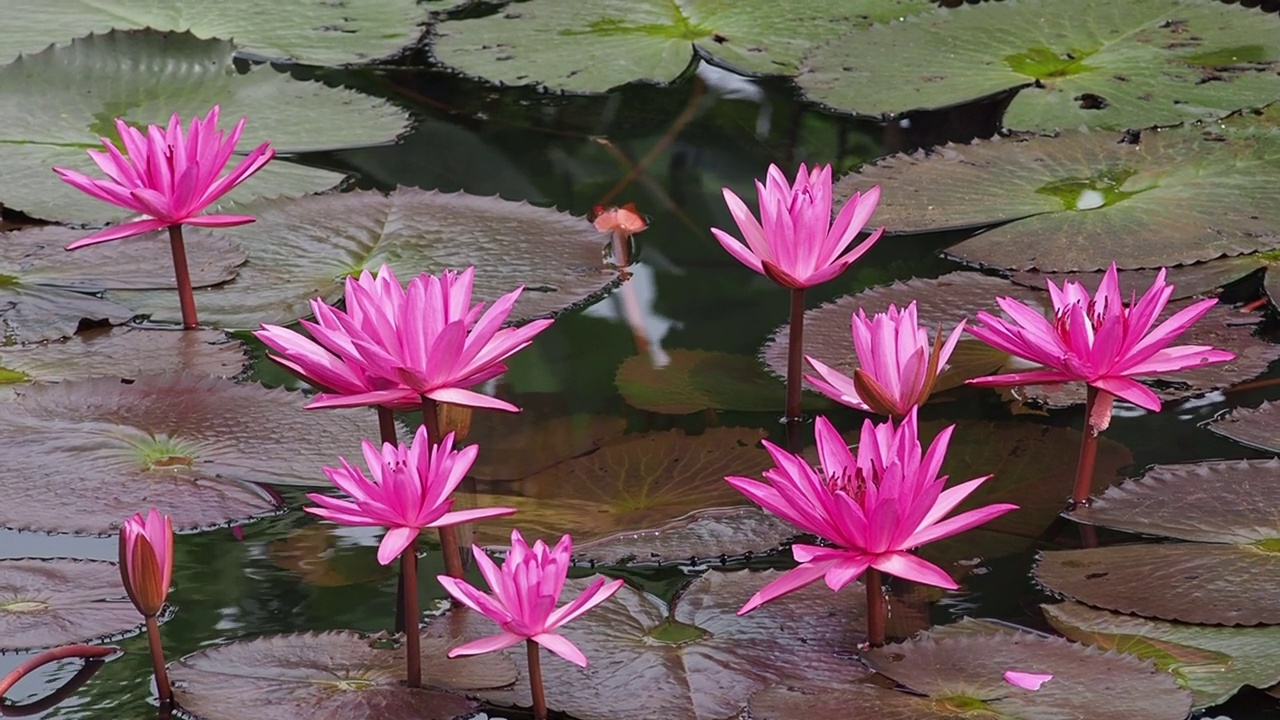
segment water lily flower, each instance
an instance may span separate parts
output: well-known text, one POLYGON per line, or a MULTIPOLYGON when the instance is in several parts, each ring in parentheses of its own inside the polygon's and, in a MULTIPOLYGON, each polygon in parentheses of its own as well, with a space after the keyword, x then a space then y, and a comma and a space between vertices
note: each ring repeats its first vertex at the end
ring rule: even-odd
POLYGON ((804 357, 820 376, 805 376, 807 380, 825 395, 843 404, 862 410, 896 418, 903 418, 913 406, 925 404, 939 374, 944 370, 965 326, 963 319, 943 343, 941 328, 931 344, 927 332, 918 325, 916 303, 912 302, 903 311, 891 304, 886 313, 875 313, 870 320, 861 308, 851 319, 853 347, 860 365, 851 378, 810 356, 804 357))
POLYGON ((764 472, 765 483, 744 477, 726 477, 727 481, 759 506, 830 544, 822 546, 793 544, 793 556, 800 564, 753 595, 739 611, 739 615, 824 578, 831 590, 839 590, 869 570, 948 589, 959 587, 945 571, 909 552, 914 548, 963 532, 1017 508, 1009 503, 988 505, 944 519, 951 511, 991 476, 979 477, 945 490, 947 476, 939 476, 954 426, 944 429, 924 453, 918 439, 917 412, 913 408, 896 428, 892 419, 878 426, 867 419, 863 424, 856 457, 826 418, 817 417, 815 432, 821 467, 815 470, 806 460, 767 441, 763 443, 776 466, 764 472))
POLYGON ((614 206, 594 206, 592 213, 592 222, 598 232, 620 233, 631 235, 644 231, 648 226, 646 219, 640 214, 633 202, 620 207, 614 206))
POLYGON ((1038 691, 1042 685, 1053 678, 1053 674, 1024 672, 1009 670, 1003 674, 1005 681, 1014 686, 1031 691, 1038 691))
POLYGON ((788 288, 805 289, 833 279, 869 250, 883 232, 883 227, 848 252, 844 252, 862 230, 875 210, 880 194, 878 185, 863 193, 855 193, 845 204, 832 223, 832 170, 830 165, 816 166, 810 171, 802 164, 792 184, 775 164, 769 167, 765 184, 756 181, 761 221, 757 220, 739 197, 727 187, 721 192, 746 243, 715 227, 711 231, 723 248, 744 265, 788 288))
POLYGON ((536 320, 516 329, 502 327, 523 289, 519 288, 499 298, 486 311, 484 302, 470 305, 475 267, 460 272, 446 271, 437 276, 422 273, 403 288, 391 269, 384 264, 375 275, 367 270, 345 281, 345 312, 316 299, 310 304, 316 321, 301 323, 311 338, 279 326, 265 324, 254 334, 274 352, 269 357, 323 390, 306 407, 315 408, 376 405, 398 409, 421 407, 424 398, 444 403, 519 412, 515 405, 469 389, 506 371, 504 360, 530 344, 535 336, 551 325, 551 319, 536 320))
POLYGON ((131 602, 144 617, 155 617, 163 607, 172 579, 174 546, 172 522, 168 516, 162 514, 155 508, 151 508, 145 517, 139 513, 126 520, 122 526, 119 538, 119 566, 122 583, 131 602))
POLYGON ((96 180, 73 170, 55 167, 55 171, 63 181, 95 198, 142 215, 142 219, 116 225, 88 236, 69 245, 69 250, 182 224, 219 227, 246 224, 254 221, 254 217, 237 215, 201 214, 213 203, 257 172, 274 157, 275 151, 265 142, 256 148, 229 173, 220 177, 231 157, 247 121, 243 117, 228 135, 217 129, 220 107, 214 106, 205 118, 193 118, 185 134, 178 114, 171 115, 167 128, 149 124, 145 135, 118 118, 114 121, 127 156, 109 140, 103 137, 104 151, 90 150, 88 155, 109 178, 96 180))
POLYGON ((449 497, 462 481, 473 464, 478 453, 478 445, 471 445, 459 451, 453 450, 454 436, 450 433, 437 445, 430 444, 425 425, 419 427, 411 445, 386 443, 380 447, 367 440, 362 443, 362 450, 369 476, 340 456, 341 468, 324 467, 324 472, 335 485, 353 499, 349 501, 315 493, 306 496, 321 507, 305 507, 306 511, 339 524, 355 526, 379 526, 389 528, 379 545, 377 557, 379 563, 387 565, 403 553, 416 539, 422 529, 455 525, 515 513, 517 509, 501 507, 451 511, 454 501, 449 497))

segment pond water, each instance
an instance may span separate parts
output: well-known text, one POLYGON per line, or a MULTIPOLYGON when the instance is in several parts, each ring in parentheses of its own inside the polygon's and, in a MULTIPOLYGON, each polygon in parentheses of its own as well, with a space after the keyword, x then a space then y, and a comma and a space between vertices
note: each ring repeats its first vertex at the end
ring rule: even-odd
MULTIPOLYGON (((604 97, 568 97, 466 81, 429 66, 329 73, 323 76, 412 108, 418 126, 393 146, 303 157, 308 164, 355 174, 358 187, 389 190, 398 185, 499 196, 587 215, 594 206, 633 202, 650 220, 627 286, 584 310, 569 311, 515 359, 493 390, 535 418, 607 416, 620 419, 625 434, 678 429, 695 436, 711 428, 758 428, 781 444, 782 382, 777 381, 777 410, 666 412, 640 408, 619 393, 616 375, 625 362, 679 368, 685 350, 755 358, 765 340, 787 321, 787 293, 729 258, 709 234, 708 227, 734 228, 720 193, 726 186, 753 200, 752 182, 774 162, 790 173, 798 163, 832 163, 838 175, 888 153, 991 135, 1003 100, 997 99, 887 125, 839 117, 799 100, 793 87, 781 80, 747 81, 718 71, 688 76, 669 87, 631 86, 604 97)), ((302 491, 283 489, 289 512, 256 523, 179 537, 171 601, 178 610, 161 628, 170 659, 230 640, 270 633, 340 629, 379 632, 395 619, 396 573, 374 562, 379 531, 332 526, 300 511, 302 491)), ((1072 527, 1045 539, 1008 534, 985 536, 979 548, 961 534, 942 554, 968 570, 960 590, 934 596, 923 619, 939 625, 965 616, 992 617, 1047 631, 1038 603, 1048 600, 1029 579, 1035 551, 1080 544, 1072 527)), ((1118 468, 1122 475, 1138 475, 1148 464, 1265 456, 1207 431, 1200 424, 1233 407, 1253 405, 1277 394, 1265 388, 1169 403, 1158 416, 1121 405, 1106 438, 1125 447, 1132 460, 1118 468)), ((961 267, 937 252, 965 235, 952 234, 887 237, 843 276, 808 292, 808 307, 896 280, 936 277, 961 267)), ((71 698, 36 717, 104 720, 153 716, 145 637, 120 640, 124 652, 71 698)), ((1079 428, 1083 408, 1014 416, 994 392, 960 388, 925 407, 922 420, 997 423, 991 436, 968 440, 1001 448, 1002 433, 1033 427, 1079 428)), ((0 531, 0 557, 116 558, 116 539, 0 531)), ((698 569, 667 566, 614 571, 660 596, 670 597, 698 569)), ((1229 704, 1208 713, 1243 720, 1280 718, 1273 698, 1247 689, 1229 704)), ((263 357, 261 347, 245 334, 256 359, 244 379, 297 388, 297 382, 263 357)), ((28 679, 11 694, 12 699, 34 698, 64 680, 72 670, 65 668, 28 679)), ((427 608, 446 597, 431 578, 442 571, 436 552, 424 556, 421 586, 427 608)), ((821 411, 844 431, 861 424, 864 414, 834 405, 821 411)), ((729 564, 788 568, 786 555, 729 564)), ((17 658, 0 654, 0 675, 17 665, 17 658)), ((923 629, 907 620, 892 633, 923 629)), ((1125 536, 1103 532, 1104 545, 1125 536)), ((893 589, 905 598, 906 583, 893 589)))

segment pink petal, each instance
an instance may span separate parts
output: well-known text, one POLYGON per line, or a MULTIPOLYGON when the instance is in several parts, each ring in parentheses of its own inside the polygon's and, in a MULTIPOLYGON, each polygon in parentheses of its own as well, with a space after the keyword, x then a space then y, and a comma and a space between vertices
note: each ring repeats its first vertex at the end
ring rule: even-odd
POLYGON ((879 555, 872 561, 871 566, 885 573, 896 577, 946 589, 955 589, 960 586, 944 571, 935 565, 906 552, 893 552, 879 555))
POLYGON ((504 631, 500 634, 478 639, 464 644, 450 650, 447 655, 450 658, 488 653, 502 650, 518 644, 526 639, 509 632, 504 631))
POLYGON ((1004 680, 1010 684, 1023 689, 1031 691, 1038 691, 1042 685, 1053 678, 1053 674, 1043 673, 1034 673, 1009 670, 1003 674, 1004 680))
POLYGON ((785 573, 753 595, 742 608, 738 610, 737 615, 743 615, 755 609, 761 605, 789 593, 800 589, 821 579, 835 561, 805 563, 785 573))
POLYGON ((73 250, 90 245, 143 234, 168 227, 168 223, 163 220, 149 219, 134 221, 110 227, 76 241, 67 246, 66 250, 73 250))
POLYGON ((588 660, 578 647, 566 638, 554 633, 544 632, 529 638, 559 656, 581 667, 587 667, 588 660))
POLYGON ((418 536, 420 532, 418 528, 398 527, 389 528, 380 543, 377 558, 378 562, 383 565, 388 565, 399 557, 418 536))

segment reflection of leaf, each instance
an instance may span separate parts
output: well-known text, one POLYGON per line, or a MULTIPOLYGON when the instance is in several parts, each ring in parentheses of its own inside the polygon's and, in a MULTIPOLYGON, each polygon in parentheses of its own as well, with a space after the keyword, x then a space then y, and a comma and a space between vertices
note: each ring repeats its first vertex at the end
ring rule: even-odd
MULTIPOLYGON (((687 414, 706 410, 763 411, 780 410, 784 405, 785 386, 762 372, 756 360, 748 356, 701 350, 673 349, 669 351, 670 363, 660 368, 655 367, 646 354, 630 356, 619 367, 615 381, 621 394, 629 405, 647 411, 668 414, 687 414)), ((803 398, 805 407, 828 407, 832 404, 821 396, 807 393, 803 398)))
MULTIPOLYGON (((856 584, 837 594, 818 582, 741 617, 734 613, 756 590, 779 575, 778 571, 709 572, 691 582, 670 606, 655 597, 625 586, 612 598, 559 631, 582 649, 591 664, 585 669, 544 655, 542 668, 549 706, 581 720, 673 720, 716 720, 736 714, 752 691, 789 679, 806 676, 843 683, 863 673, 855 664, 839 662, 833 655, 850 652, 863 637, 863 604, 856 584)), ((479 693, 484 699, 504 705, 529 705, 528 684, 522 677, 511 689, 479 693)), ((459 619, 468 638, 493 634, 493 624, 481 615, 469 612, 459 619)), ((567 580, 565 595, 577 594, 591 579, 567 580)), ((526 668, 523 651, 513 654, 523 674, 526 668)), ((464 611, 455 610, 435 623, 446 623, 464 611)))
MULTIPOLYGON (((521 285, 527 286, 515 307, 512 322, 554 314, 588 301, 618 281, 618 272, 604 268, 601 237, 586 220, 565 213, 493 197, 439 193, 404 187, 386 196, 373 190, 259 202, 236 210, 257 217, 256 223, 224 230, 249 252, 250 259, 233 282, 195 292, 201 320, 221 327, 256 328, 260 322, 288 323, 310 314, 309 300, 317 296, 330 303, 340 299, 347 275, 389 264, 404 283, 419 273, 476 266, 475 299, 491 301, 521 285)), ((168 321, 179 317, 170 292, 111 292, 112 299, 168 321)))
POLYGON ((1234 627, 1188 624, 1143 618, 1096 609, 1075 601, 1042 606, 1045 617, 1056 630, 1075 641, 1108 648, 1118 642, 1117 637, 1137 637, 1161 643, 1171 643, 1179 649, 1177 657, 1189 657, 1179 648, 1188 648, 1216 656, 1229 656, 1228 663, 1189 664, 1175 670, 1175 677, 1193 693, 1196 709, 1223 703, 1243 686, 1267 687, 1280 681, 1280 626, 1234 627))
POLYGON ((181 371, 226 377, 239 374, 248 362, 243 345, 220 332, 208 330, 178 331, 131 328, 102 328, 87 330, 67 339, 26 346, 0 347, 0 385, 14 372, 13 382, 25 380, 48 382, 108 376, 132 379, 142 375, 181 371))
POLYGON ((342 545, 330 525, 315 524, 307 526, 293 532, 289 536, 272 541, 267 548, 268 556, 276 566, 294 573, 309 585, 320 587, 337 587, 366 582, 387 575, 389 570, 373 561, 373 553, 357 545, 342 545))
POLYGON ((801 534, 800 530, 767 512, 753 507, 743 507, 695 512, 661 526, 642 530, 622 532, 575 546, 574 555, 577 562, 593 565, 631 565, 701 564, 762 556, 775 552, 786 540, 801 534))
POLYGON ((746 505, 748 501, 724 481, 725 475, 757 474, 769 466, 768 456, 759 446, 763 431, 745 428, 710 428, 700 435, 690 437, 679 430, 622 436, 606 442, 594 453, 559 464, 508 487, 514 495, 482 496, 479 505, 511 505, 521 509, 516 516, 486 520, 475 527, 480 544, 506 544, 513 526, 551 541, 568 532, 581 542, 608 534, 652 527, 700 509, 746 505))
POLYGON ((1280 453, 1280 402, 1268 401, 1255 408, 1236 408, 1229 414, 1208 424, 1210 430, 1247 446, 1258 448, 1273 453, 1280 453))
POLYGON ((1142 616, 1200 624, 1229 625, 1280 624, 1280 553, 1256 546, 1201 543, 1164 543, 1127 545, 1043 553, 1033 572, 1037 581, 1052 593, 1099 607, 1142 616))
MULTIPOLYGON (((184 710, 203 720, 257 718, 263 720, 304 717, 329 718, 378 718, 382 720, 449 720, 470 713, 476 706, 461 695, 429 689, 408 689, 403 683, 405 661, 403 647, 350 632, 327 632, 271 636, 229 643, 189 655, 169 666, 175 699, 184 710)), ((492 655, 446 659, 446 650, 457 644, 453 638, 429 632, 422 637, 421 648, 424 685, 473 692, 478 689, 506 686, 516 679, 514 668, 508 659, 492 655)))
POLYGON ((0 560, 0 651, 34 650, 68 644, 104 640, 135 634, 143 626, 131 603, 120 601, 125 593, 120 587, 120 572, 116 563, 90 560, 21 558, 0 560))
POLYGON ((604 440, 621 434, 627 423, 621 418, 599 415, 572 414, 545 418, 533 413, 526 407, 522 413, 483 412, 474 414, 467 442, 478 444, 481 450, 469 474, 473 478, 484 481, 519 480, 593 450, 604 440))
POLYGON ((1216 4, 1165 0, 1020 0, 1016 4, 980 3, 865 29, 857 28, 837 41, 817 48, 806 60, 807 71, 796 80, 810 98, 832 107, 868 115, 893 115, 919 109, 945 108, 1019 88, 1002 121, 1006 127, 1044 131, 1088 125, 1118 129, 1148 127, 1222 116, 1241 107, 1257 107, 1273 101, 1280 92, 1273 70, 1280 57, 1280 24, 1274 14, 1216 4))

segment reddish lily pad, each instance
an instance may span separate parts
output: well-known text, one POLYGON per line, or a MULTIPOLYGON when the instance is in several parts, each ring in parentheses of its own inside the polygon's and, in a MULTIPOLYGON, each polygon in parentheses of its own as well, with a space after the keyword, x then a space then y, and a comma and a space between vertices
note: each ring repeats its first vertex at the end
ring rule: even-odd
POLYGON ((245 520, 277 510, 279 500, 255 483, 327 487, 322 467, 334 464, 338 455, 359 458, 359 440, 377 425, 371 413, 360 410, 305 411, 298 393, 204 376, 183 374, 141 377, 135 382, 95 379, 25 387, 0 418, 0 461, 7 469, 0 481, 6 502, 0 506, 0 526, 61 532, 103 533, 116 531, 122 518, 151 505, 173 516, 175 528, 194 529, 245 520), (49 505, 50 495, 59 498, 55 509, 49 505))
MULTIPOLYGON (((715 720, 736 715, 752 692, 777 683, 807 677, 844 683, 861 672, 854 663, 839 662, 834 655, 852 652, 863 638, 863 596, 854 585, 837 594, 818 582, 741 617, 735 613, 754 592, 780 574, 776 571, 709 572, 691 582, 670 604, 626 585, 611 599, 559 630, 582 650, 591 663, 584 669, 543 653, 542 669, 548 706, 580 720, 672 720, 715 720)), ((455 610, 434 623, 446 623, 457 617, 467 639, 495 633, 494 623, 479 614, 455 610)), ((523 677, 509 689, 479 692, 484 699, 501 705, 531 705, 527 681, 523 677)), ((587 578, 567 580, 565 594, 573 596, 591 581, 587 578)), ((523 676, 527 671, 522 648, 511 652, 523 676)))
MULTIPOLYGON (((522 284, 526 287, 511 317, 516 322, 554 314, 588 303, 620 281, 618 271, 604 266, 602 238, 584 218, 499 198, 401 188, 390 194, 362 191, 262 201, 233 210, 258 218, 253 224, 221 230, 247 250, 250 258, 234 281, 195 293, 201 321, 225 328, 255 328, 261 323, 287 324, 310 314, 308 300, 317 296, 330 303, 341 299, 345 277, 388 263, 405 282, 418 273, 476 266, 475 299, 490 301, 522 284)), ((178 307, 166 292, 111 292, 112 299, 168 322, 178 319, 178 307)))
POLYGON ((750 503, 723 480, 726 475, 756 474, 771 465, 759 442, 766 434, 757 429, 716 427, 692 437, 679 430, 621 436, 603 443, 597 451, 555 466, 505 488, 510 494, 476 496, 473 501, 480 506, 508 506, 520 509, 516 516, 486 520, 474 525, 477 544, 507 545, 512 527, 519 527, 526 538, 554 540, 570 532, 580 543, 621 532, 645 530, 702 509, 743 506, 750 503))
POLYGON ((771 554, 778 552, 788 539, 799 535, 803 532, 771 514, 757 508, 742 507, 695 512, 659 527, 606 536, 575 547, 575 561, 591 565, 654 565, 723 563, 771 554))
POLYGON ((244 346, 220 332, 207 330, 178 331, 132 328, 95 328, 62 340, 22 346, 0 347, 0 385, 32 381, 52 382, 108 376, 133 379, 145 374, 186 371, 194 373, 227 377, 239 374, 249 362, 244 346))
POLYGON ((1280 453, 1280 402, 1268 401, 1255 408, 1236 408, 1228 415, 1211 422, 1208 426, 1212 431, 1247 446, 1257 448, 1274 453, 1280 453))
POLYGON ((468 476, 483 481, 507 481, 524 479, 539 472, 592 451, 608 438, 620 435, 627 425, 624 419, 610 416, 578 414, 545 417, 526 406, 521 413, 481 412, 473 414, 467 442, 479 444, 482 449, 468 476))
POLYGON ((0 560, 0 653, 15 651, 34 651, 66 644, 107 642, 141 632, 143 625, 141 617, 130 603, 125 601, 117 564, 113 562, 60 558, 52 559, 19 558, 0 560))
POLYGON ((137 313, 119 304, 93 295, 50 287, 17 283, 7 284, 7 278, 0 274, 0 344, 34 342, 69 337, 86 324, 100 324, 121 325, 133 319, 137 313))
POLYGON ((997 717, 1012 720, 1055 720, 1067 718, 1122 717, 1128 720, 1182 720, 1190 711, 1191 695, 1152 665, 1124 655, 1105 653, 1057 638, 1032 633, 988 629, 981 623, 968 620, 904 643, 893 644, 864 653, 861 659, 877 672, 905 687, 900 691, 865 682, 833 685, 808 681, 794 685, 780 684, 753 695, 749 704, 753 720, 806 720, 817 717, 865 716, 885 720, 942 720, 952 718, 997 717), (1003 680, 1005 670, 1052 673, 1053 678, 1035 692, 1016 687, 1003 680))
MULTIPOLYGON (((761 371, 758 361, 748 356, 703 350, 673 349, 669 351, 670 363, 656 368, 647 355, 627 357, 618 369, 615 380, 620 393, 629 405, 646 411, 678 415, 710 410, 764 411, 779 411, 784 407, 785 385, 761 371)), ((806 394, 803 399, 806 408, 830 407, 834 404, 817 394, 806 394)))
POLYGON ((337 718, 378 718, 382 720, 450 720, 473 713, 477 705, 460 694, 507 685, 516 679, 515 667, 507 658, 493 655, 446 659, 446 650, 457 644, 451 637, 427 632, 421 640, 424 689, 408 689, 404 684, 404 649, 398 643, 368 637, 352 632, 325 632, 269 636, 217 646, 187 656, 169 665, 176 703, 199 720, 228 720, 312 717, 337 718))
POLYGON ((1054 628, 1072 640, 1106 649, 1112 649, 1150 659, 1192 692, 1196 709, 1219 704, 1227 700, 1244 686, 1266 687, 1280 681, 1280 626, 1240 627, 1197 625, 1144 618, 1095 609, 1076 601, 1041 606, 1045 617, 1054 628))

